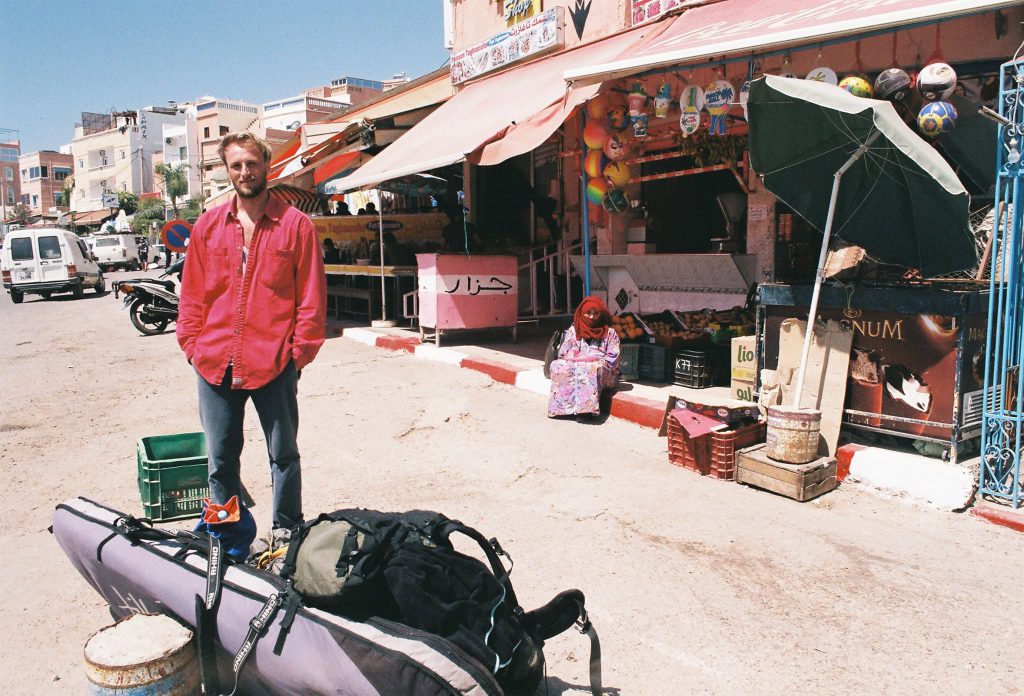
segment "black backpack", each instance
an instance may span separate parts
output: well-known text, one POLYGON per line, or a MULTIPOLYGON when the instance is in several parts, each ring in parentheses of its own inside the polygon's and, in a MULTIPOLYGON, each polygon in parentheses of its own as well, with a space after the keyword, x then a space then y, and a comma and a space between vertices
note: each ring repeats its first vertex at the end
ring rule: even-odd
POLYGON ((564 591, 543 607, 527 613, 520 607, 510 581, 509 572, 500 558, 508 556, 495 538, 489 540, 476 530, 436 512, 422 511, 387 513, 362 509, 348 509, 325 514, 294 529, 282 573, 303 603, 362 621, 371 617, 393 621, 444 637, 490 670, 507 694, 532 694, 544 676, 543 642, 577 624, 592 639, 591 686, 594 694, 600 693, 600 645, 585 610, 583 593, 577 590, 564 591), (455 550, 449 537, 457 531, 477 542, 489 563, 455 550))

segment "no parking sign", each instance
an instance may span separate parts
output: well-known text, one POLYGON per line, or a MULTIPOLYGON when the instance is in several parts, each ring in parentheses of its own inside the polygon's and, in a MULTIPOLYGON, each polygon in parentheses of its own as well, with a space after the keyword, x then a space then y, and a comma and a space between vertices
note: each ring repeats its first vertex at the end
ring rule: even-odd
POLYGON ((187 243, 191 233, 191 225, 183 220, 177 219, 166 222, 162 228, 161 237, 164 244, 172 251, 181 253, 186 251, 187 243))

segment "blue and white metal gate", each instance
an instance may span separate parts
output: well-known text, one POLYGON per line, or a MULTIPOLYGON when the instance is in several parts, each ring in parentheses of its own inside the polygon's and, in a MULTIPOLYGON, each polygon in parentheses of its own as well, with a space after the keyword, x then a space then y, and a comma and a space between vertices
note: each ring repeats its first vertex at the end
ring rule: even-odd
POLYGON ((1024 143, 1024 61, 1012 61, 1001 66, 999 105, 1001 120, 991 257, 989 265, 991 279, 988 327, 979 494, 1007 501, 1016 509, 1022 504, 1021 458, 1024 435, 1024 382, 1021 373, 1024 362, 1024 250, 1022 246, 1022 218, 1024 214, 1024 200, 1021 193, 1022 177, 1021 151, 1024 143))

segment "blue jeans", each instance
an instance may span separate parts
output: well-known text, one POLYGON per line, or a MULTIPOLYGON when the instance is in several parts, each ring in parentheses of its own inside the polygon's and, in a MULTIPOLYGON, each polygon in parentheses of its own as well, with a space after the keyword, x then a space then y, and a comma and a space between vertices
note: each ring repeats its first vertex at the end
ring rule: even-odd
POLYGON ((258 414, 267 445, 273 487, 272 522, 274 527, 290 528, 303 522, 302 508, 300 459, 297 444, 298 416, 297 393, 297 372, 292 361, 283 372, 265 386, 251 390, 230 389, 232 371, 230 365, 221 384, 214 386, 198 375, 198 396, 200 416, 207 442, 210 493, 214 503, 223 504, 237 494, 242 502, 242 487, 240 473, 240 458, 244 442, 243 423, 246 402, 251 398, 258 414))

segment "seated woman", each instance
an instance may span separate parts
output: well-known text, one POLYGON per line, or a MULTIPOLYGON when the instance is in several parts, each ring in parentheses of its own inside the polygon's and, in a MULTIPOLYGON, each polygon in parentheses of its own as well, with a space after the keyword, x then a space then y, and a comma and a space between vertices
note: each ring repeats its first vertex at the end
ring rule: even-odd
POLYGON ((579 421, 587 421, 600 413, 599 403, 601 391, 616 387, 619 377, 620 343, 616 332, 610 328, 611 318, 609 311, 602 300, 594 296, 588 296, 581 301, 574 314, 573 325, 568 328, 559 348, 557 359, 551 362, 550 371, 551 386, 548 409, 548 417, 575 415, 579 421))

